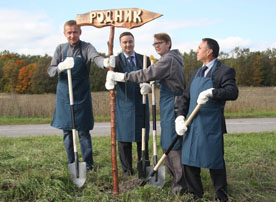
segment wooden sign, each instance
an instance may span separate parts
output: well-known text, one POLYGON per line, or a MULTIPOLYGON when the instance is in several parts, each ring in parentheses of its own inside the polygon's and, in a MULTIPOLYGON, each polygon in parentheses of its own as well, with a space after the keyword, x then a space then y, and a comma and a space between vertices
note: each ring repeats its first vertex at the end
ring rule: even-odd
POLYGON ((76 17, 76 21, 79 26, 88 25, 94 26, 99 28, 107 26, 122 27, 126 28, 131 29, 135 27, 138 27, 163 15, 161 14, 160 14, 141 9, 135 8, 127 8, 125 9, 120 9, 100 10, 92 11, 88 13, 82 14, 78 14, 76 17))
MULTIPOLYGON (((110 37, 108 43, 108 54, 109 56, 113 55, 113 47, 115 27, 122 27, 130 29, 141 26, 146 23, 155 19, 163 15, 160 14, 140 9, 136 8, 130 8, 128 9, 120 9, 100 10, 92 11, 88 13, 82 14, 78 14, 76 17, 76 21, 79 26, 89 25, 94 26, 99 28, 107 26, 110 26, 110 37)), ((115 105, 115 91, 110 89, 110 101, 111 123, 111 156, 112 164, 113 186, 113 192, 116 197, 119 193, 118 178, 118 173, 116 155, 116 128, 115 105)), ((113 67, 109 67, 109 70, 113 71, 113 67)))

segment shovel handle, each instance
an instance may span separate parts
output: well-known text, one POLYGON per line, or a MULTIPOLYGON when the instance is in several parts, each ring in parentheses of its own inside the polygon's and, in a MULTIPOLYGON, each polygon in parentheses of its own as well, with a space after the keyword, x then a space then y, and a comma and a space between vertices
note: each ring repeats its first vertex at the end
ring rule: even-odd
MULTIPOLYGON (((153 172, 156 172, 169 153, 172 149, 173 147, 181 136, 177 135, 174 139, 173 141, 166 152, 164 153, 156 165, 153 170, 153 172)), ((199 103, 192 112, 189 117, 185 123, 186 126, 188 126, 195 116, 199 110, 201 106, 199 103)))
POLYGON ((69 90, 69 95, 70 107, 72 123, 72 127, 73 141, 73 148, 75 153, 77 152, 77 148, 76 143, 77 132, 75 128, 75 124, 74 107, 73 91, 72 84, 72 80, 71 69, 67 69, 68 86, 69 90))
MULTIPOLYGON (((146 126, 146 95, 143 95, 142 97, 143 113, 143 120, 142 135, 142 141, 141 139, 142 143, 142 151, 145 151, 145 142, 146 126)), ((143 69, 146 69, 147 67, 147 57, 145 54, 143 57, 143 69)))
POLYGON ((188 126, 195 116, 199 110, 202 105, 201 104, 197 104, 197 105, 192 112, 188 118, 185 123, 186 126, 188 126))
POLYGON ((155 83, 150 84, 153 86, 151 86, 152 88, 152 110, 153 126, 153 156, 156 156, 157 154, 157 141, 156 132, 157 134, 156 125, 156 109, 155 94, 155 83))

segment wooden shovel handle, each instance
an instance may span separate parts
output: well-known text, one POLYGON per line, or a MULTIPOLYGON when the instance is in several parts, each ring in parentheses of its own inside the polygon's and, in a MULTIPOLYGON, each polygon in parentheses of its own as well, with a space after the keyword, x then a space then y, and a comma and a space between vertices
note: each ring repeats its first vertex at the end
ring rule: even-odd
MULTIPOLYGON (((162 162, 163 162, 175 144, 176 144, 177 140, 182 136, 177 135, 174 139, 173 141, 166 152, 164 153, 156 165, 153 170, 154 172, 157 171, 162 162)), ((185 123, 186 126, 188 126, 193 119, 195 117, 201 106, 201 104, 197 104, 197 105, 192 112, 185 123)))
MULTIPOLYGON (((144 151, 145 151, 145 143, 146 127, 146 95, 144 95, 142 96, 143 112, 143 121, 142 136, 142 146, 141 150, 144 151)), ((147 58, 145 54, 143 57, 143 69, 146 69, 147 67, 147 58)))

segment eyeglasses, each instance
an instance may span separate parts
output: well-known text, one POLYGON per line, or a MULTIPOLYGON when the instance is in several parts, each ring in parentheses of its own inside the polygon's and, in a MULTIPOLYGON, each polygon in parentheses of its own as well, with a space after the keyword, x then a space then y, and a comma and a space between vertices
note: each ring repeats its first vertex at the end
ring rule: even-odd
POLYGON ((155 47, 160 45, 164 43, 164 41, 160 42, 157 42, 153 44, 151 44, 155 47))

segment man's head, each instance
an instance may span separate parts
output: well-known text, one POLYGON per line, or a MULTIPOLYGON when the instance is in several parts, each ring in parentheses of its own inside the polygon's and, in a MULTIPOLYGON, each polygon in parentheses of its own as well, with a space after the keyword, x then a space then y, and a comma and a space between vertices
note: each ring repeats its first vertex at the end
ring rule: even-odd
POLYGON ((203 38, 201 42, 198 47, 197 52, 197 60, 203 62, 205 64, 209 63, 209 62, 218 57, 219 51, 219 46, 216 40, 209 38, 203 38))
POLYGON ((119 38, 120 42, 120 45, 124 53, 128 55, 129 56, 131 56, 134 50, 134 45, 135 47, 134 41, 134 37, 131 32, 124 32, 122 33, 121 33, 119 38))
POLYGON ((154 43, 153 45, 157 53, 161 56, 162 56, 166 53, 171 49, 171 45, 172 45, 171 39, 169 35, 165 33, 158 33, 154 35, 154 43))
POLYGON ((72 46, 76 45, 79 40, 81 33, 81 28, 77 25, 75 20, 71 20, 67 21, 64 25, 64 34, 68 41, 71 46, 72 46))

